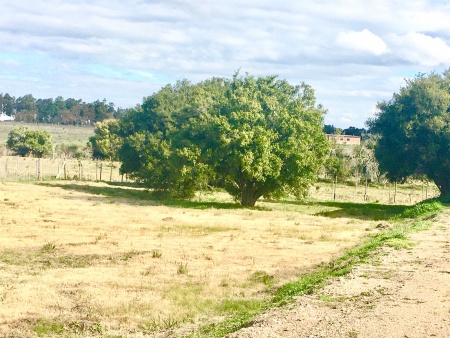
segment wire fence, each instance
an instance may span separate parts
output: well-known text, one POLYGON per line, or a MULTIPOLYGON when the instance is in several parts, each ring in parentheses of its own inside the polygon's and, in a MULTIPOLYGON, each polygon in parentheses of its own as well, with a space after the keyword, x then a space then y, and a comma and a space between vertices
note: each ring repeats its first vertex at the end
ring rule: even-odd
POLYGON ((2 156, 0 159, 0 178, 5 179, 23 179, 28 180, 39 179, 64 179, 86 181, 103 181, 120 182, 127 178, 119 173, 120 162, 115 162, 103 161, 69 158, 70 159, 60 158, 51 159, 43 158, 38 159, 30 157, 2 156))
MULTIPOLYGON (((85 159, 80 160, 73 158, 56 158, 52 159, 44 158, 38 159, 30 157, 0 156, 0 179, 9 180, 48 180, 55 179, 85 181, 124 182, 128 181, 127 176, 119 173, 120 162, 114 162, 85 159)), ((431 182, 414 181, 407 184, 397 185, 388 183, 383 185, 379 184, 375 185, 359 184, 350 185, 346 182, 329 181, 318 183, 311 188, 308 199, 320 201, 352 202, 390 204, 414 204, 426 199, 439 196, 439 189, 431 182)))

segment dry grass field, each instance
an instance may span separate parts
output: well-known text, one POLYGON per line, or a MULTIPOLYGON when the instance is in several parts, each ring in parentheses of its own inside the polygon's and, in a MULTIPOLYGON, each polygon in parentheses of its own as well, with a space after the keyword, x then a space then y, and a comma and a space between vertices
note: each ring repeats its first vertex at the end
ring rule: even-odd
POLYGON ((95 181, 99 180, 104 181, 120 182, 127 179, 122 177, 119 171, 120 163, 116 162, 112 163, 105 161, 101 162, 89 159, 78 160, 75 158, 62 159, 64 158, 46 158, 38 159, 30 157, 6 156, 0 156, 0 179, 19 181, 33 181, 38 179, 38 167, 41 174, 41 178, 45 180, 55 179, 59 173, 61 179, 79 180, 86 181, 95 181), (62 167, 65 162, 65 169, 62 167))
POLYGON ((9 132, 13 129, 20 127, 25 127, 37 130, 46 131, 53 135, 53 142, 56 144, 70 144, 85 145, 87 142, 90 136, 94 135, 94 127, 90 126, 77 126, 49 124, 37 124, 13 122, 0 122, 0 145, 4 145, 7 140, 9 132))
POLYGON ((348 208, 344 202, 285 203, 259 202, 256 209, 237 208, 226 194, 217 193, 211 196, 199 196, 195 201, 162 203, 150 200, 147 192, 136 188, 89 182, 55 181, 36 183, 17 183, 4 180, 0 185, 0 336, 13 337, 59 336, 64 337, 135 337, 169 330, 175 327, 195 325, 231 314, 237 309, 258 307, 266 295, 265 290, 294 279, 303 271, 339 255, 346 249, 357 244, 382 221, 387 219, 395 206, 380 205, 376 217, 366 217, 363 204, 348 208))

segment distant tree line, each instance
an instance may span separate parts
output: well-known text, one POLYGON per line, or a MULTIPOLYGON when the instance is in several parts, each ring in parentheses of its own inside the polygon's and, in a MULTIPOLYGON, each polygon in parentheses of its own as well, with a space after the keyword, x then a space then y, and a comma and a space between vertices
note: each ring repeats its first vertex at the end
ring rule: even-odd
POLYGON ((336 127, 333 124, 329 125, 325 124, 323 128, 324 133, 329 134, 347 135, 360 136, 361 138, 365 138, 367 136, 368 132, 365 128, 359 128, 351 126, 347 128, 343 129, 336 127))
POLYGON ((17 98, 8 94, 0 94, 0 112, 10 116, 14 116, 16 121, 20 122, 80 125, 90 125, 112 118, 116 118, 126 113, 126 109, 119 108, 115 108, 114 104, 105 100, 99 100, 89 103, 84 102, 80 99, 69 98, 65 100, 60 95, 55 99, 51 98, 43 99, 35 99, 31 93, 17 98))

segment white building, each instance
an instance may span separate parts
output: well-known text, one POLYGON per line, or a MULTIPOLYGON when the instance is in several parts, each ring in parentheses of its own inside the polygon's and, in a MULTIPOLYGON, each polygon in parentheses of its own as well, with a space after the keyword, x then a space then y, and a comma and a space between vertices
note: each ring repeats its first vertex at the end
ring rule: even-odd
POLYGON ((9 116, 3 113, 0 113, 0 122, 7 121, 14 121, 14 117, 13 116, 9 116))

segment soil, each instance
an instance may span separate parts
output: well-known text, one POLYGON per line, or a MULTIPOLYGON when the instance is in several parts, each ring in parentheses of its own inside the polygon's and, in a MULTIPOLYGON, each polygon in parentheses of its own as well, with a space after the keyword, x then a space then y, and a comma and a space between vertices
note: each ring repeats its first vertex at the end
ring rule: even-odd
POLYGON ((311 338, 326 337, 399 337, 405 338, 432 337, 450 337, 450 211, 448 209, 432 221, 431 229, 410 235, 413 246, 404 249, 384 248, 374 257, 370 263, 358 266, 346 277, 333 280, 317 294, 298 297, 295 302, 282 308, 274 309, 254 319, 252 325, 226 337, 232 338, 243 337, 307 337, 311 338))

